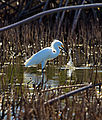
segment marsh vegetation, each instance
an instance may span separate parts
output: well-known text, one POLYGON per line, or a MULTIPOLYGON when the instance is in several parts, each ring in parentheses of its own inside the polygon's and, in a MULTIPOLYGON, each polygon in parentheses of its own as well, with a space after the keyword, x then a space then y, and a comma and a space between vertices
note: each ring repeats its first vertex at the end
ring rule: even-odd
MULTIPOLYGON (((62 17, 63 12, 58 13, 54 14, 48 15, 35 21, 30 22, 2 32, 0 32, 0 119, 22 119, 45 120, 94 120, 101 120, 102 114, 102 85, 101 87, 102 79, 102 16, 102 8, 97 8, 91 9, 82 10, 79 17, 75 28, 74 25, 74 21, 77 17, 78 13, 79 12, 75 10, 71 11, 67 11, 64 13, 64 17, 62 17), (62 51, 60 55, 56 59, 47 62, 46 68, 44 74, 44 83, 42 88, 41 83, 41 67, 39 64, 36 69, 33 67, 29 68, 25 68, 24 65, 25 60, 33 54, 46 47, 51 45, 51 43, 54 39, 58 39, 62 41, 67 51, 72 48, 71 56, 75 69, 73 70, 66 69, 66 66, 70 58, 62 51), (77 93, 66 98, 49 104, 49 100, 51 100, 64 94, 90 84, 96 84, 100 82, 100 85, 85 90, 77 93), (29 83, 27 82, 32 81, 29 83)), ((40 12, 44 10, 62 6, 65 6, 67 0, 65 0, 61 4, 61 0, 53 1, 49 2, 48 0, 48 5, 46 1, 38 3, 38 1, 35 2, 25 9, 24 10, 24 5, 26 6, 27 1, 25 1, 23 5, 19 4, 24 0, 20 0, 17 9, 22 5, 24 12, 20 15, 19 11, 15 14, 14 18, 10 19, 6 16, 6 19, 3 13, 0 27, 2 27, 23 19, 27 17, 40 12), (47 5, 47 6, 46 9, 44 9, 44 5, 47 5), (27 15, 23 14, 27 12, 27 15), (38 9, 32 8, 37 7, 38 9)), ((70 0, 67 5, 81 4, 81 1, 70 0)), ((2 10, 2 14, 4 11, 8 11, 8 7, 4 7, 2 10)), ((12 10, 4 14, 10 14, 15 11, 12 10)), ((94 4, 97 0, 95 1, 93 0, 94 4)), ((90 0, 87 2, 90 3, 90 0)), ((1 5, 5 4, 0 4, 1 5)))

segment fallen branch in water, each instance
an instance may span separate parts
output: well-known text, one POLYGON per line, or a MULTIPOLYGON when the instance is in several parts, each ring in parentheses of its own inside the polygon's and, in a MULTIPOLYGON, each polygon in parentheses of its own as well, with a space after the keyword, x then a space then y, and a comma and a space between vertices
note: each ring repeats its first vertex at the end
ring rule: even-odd
POLYGON ((87 90, 90 88, 95 87, 93 86, 98 86, 102 85, 102 83, 97 83, 99 84, 94 84, 96 85, 92 84, 94 85, 90 84, 81 88, 79 88, 75 90, 69 92, 59 96, 47 101, 47 102, 44 103, 44 105, 51 104, 54 102, 58 101, 59 100, 65 99, 65 98, 73 95, 77 93, 82 91, 87 90))
POLYGON ((81 84, 73 85, 69 85, 61 86, 53 88, 42 90, 41 93, 45 92, 54 91, 52 90, 62 89, 75 87, 82 87, 90 84, 87 84, 89 83, 85 84, 81 84))

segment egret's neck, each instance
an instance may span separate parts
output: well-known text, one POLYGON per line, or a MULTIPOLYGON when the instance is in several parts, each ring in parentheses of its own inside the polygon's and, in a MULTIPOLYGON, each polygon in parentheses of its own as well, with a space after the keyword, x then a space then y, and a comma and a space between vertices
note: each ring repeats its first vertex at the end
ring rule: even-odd
POLYGON ((53 58, 57 57, 59 55, 60 51, 60 49, 55 45, 53 45, 52 50, 53 54, 53 58))

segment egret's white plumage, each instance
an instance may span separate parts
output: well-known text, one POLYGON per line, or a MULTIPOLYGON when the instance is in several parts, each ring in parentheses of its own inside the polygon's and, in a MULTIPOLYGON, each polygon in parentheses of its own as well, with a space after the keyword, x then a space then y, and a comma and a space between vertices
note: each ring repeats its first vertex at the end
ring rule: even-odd
POLYGON ((49 60, 56 58, 59 54, 60 53, 60 49, 58 48, 63 48, 63 43, 62 42, 58 40, 54 40, 51 45, 51 47, 47 47, 41 50, 35 54, 31 56, 28 60, 26 60, 25 64, 24 62, 25 67, 36 65, 41 63, 42 67, 43 70, 45 66, 45 65, 48 59, 49 60))

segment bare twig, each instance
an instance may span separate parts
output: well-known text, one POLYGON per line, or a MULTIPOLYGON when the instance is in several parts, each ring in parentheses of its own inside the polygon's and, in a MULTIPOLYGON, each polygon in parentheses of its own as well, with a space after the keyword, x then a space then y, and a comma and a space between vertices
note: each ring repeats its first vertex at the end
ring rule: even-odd
POLYGON ((66 86, 68 85, 64 86, 61 86, 57 87, 44 90, 40 91, 43 92, 47 92, 59 89, 71 88, 74 87, 82 87, 87 85, 89 84, 78 84, 76 85, 72 85, 66 86))
MULTIPOLYGON (((50 0, 47 0, 45 5, 43 9, 44 12, 46 10, 50 0)), ((40 24, 42 21, 42 16, 39 21, 40 24)))
MULTIPOLYGON (((58 33, 59 35, 60 28, 64 18, 65 12, 64 10, 63 12, 58 26, 58 33)), ((67 0, 65 4, 65 6, 67 6, 69 1, 70 0, 67 0)))
MULTIPOLYGON (((57 22, 59 18, 60 12, 58 12, 56 16, 56 22, 57 22)), ((63 1, 64 0, 60 0, 59 8, 60 6, 61 8, 63 1)))
MULTIPOLYGON (((74 31, 76 27, 80 14, 82 9, 78 9, 80 10, 76 10, 73 22, 71 34, 73 34, 74 31)), ((85 0, 83 0, 82 5, 84 4, 85 0)))
POLYGON ((32 2, 32 0, 30 0, 25 7, 19 14, 17 20, 21 17, 25 10, 27 10, 27 9, 32 2))

